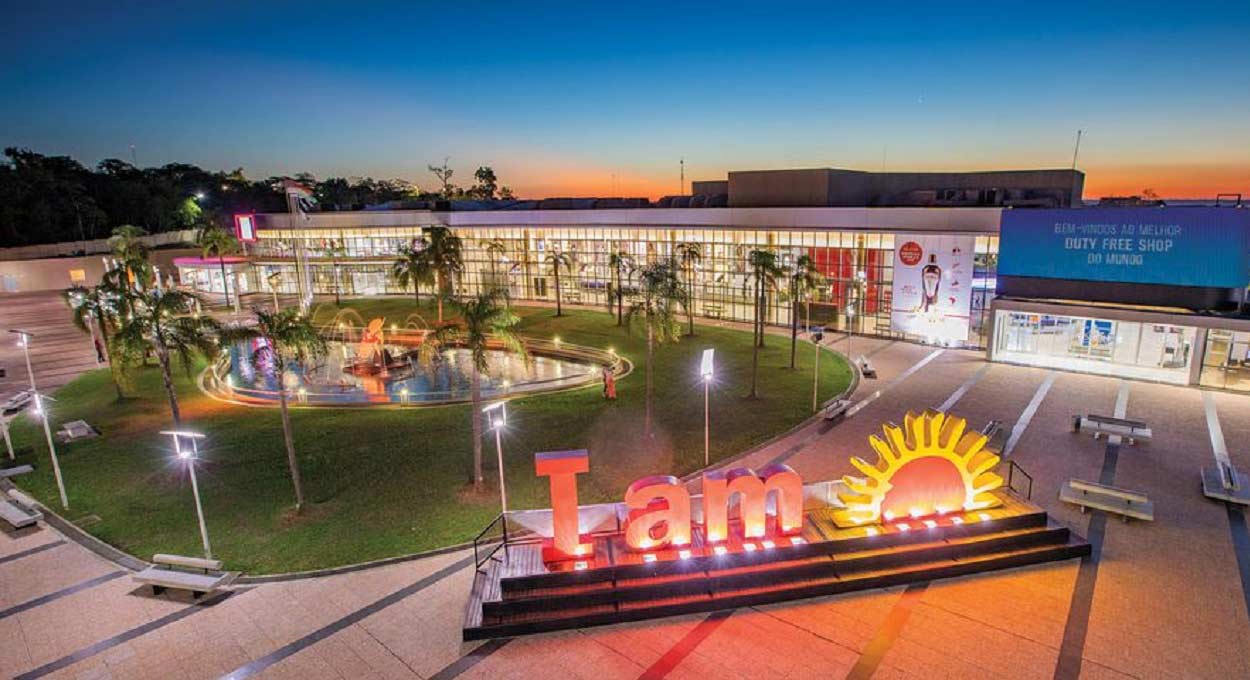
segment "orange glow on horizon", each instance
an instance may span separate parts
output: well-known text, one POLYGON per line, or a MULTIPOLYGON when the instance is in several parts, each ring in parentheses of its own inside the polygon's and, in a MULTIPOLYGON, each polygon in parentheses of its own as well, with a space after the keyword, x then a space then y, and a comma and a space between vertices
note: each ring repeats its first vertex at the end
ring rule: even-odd
MULTIPOLYGON (((1084 198, 1089 201, 1106 196, 1141 195, 1147 188, 1164 198, 1187 199, 1212 199, 1219 193, 1242 193, 1250 197, 1250 164, 1187 162, 1173 164, 1109 165, 1082 163, 1077 167, 1085 173, 1084 198)), ((531 199, 561 197, 644 197, 654 201, 664 196, 678 194, 679 177, 677 168, 653 172, 617 172, 597 167, 545 167, 527 169, 525 176, 539 178, 532 182, 519 181, 512 184, 517 196, 531 199)), ((902 168, 887 168, 887 171, 948 171, 955 172, 976 170, 1057 167, 1053 164, 1041 164, 1022 161, 1001 163, 994 167, 965 167, 959 164, 932 164, 902 168)), ((726 180, 730 169, 749 169, 772 167, 766 163, 744 163, 741 167, 686 169, 685 193, 689 193, 692 180, 726 180)), ((819 163, 809 164, 802 167, 821 167, 819 163)), ((877 169, 850 167, 849 169, 877 169)))

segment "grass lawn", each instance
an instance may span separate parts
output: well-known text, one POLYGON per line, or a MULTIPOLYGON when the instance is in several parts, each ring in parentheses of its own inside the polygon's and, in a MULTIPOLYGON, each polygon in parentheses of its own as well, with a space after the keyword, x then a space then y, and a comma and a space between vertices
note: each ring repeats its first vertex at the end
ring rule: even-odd
MULTIPOLYGON (((470 410, 467 405, 400 410, 354 408, 293 410, 292 418, 309 507, 295 517, 277 409, 226 405, 200 394, 192 379, 178 373, 184 425, 208 435, 197 472, 214 551, 230 568, 265 574, 328 567, 437 548, 470 540, 499 511, 493 441, 483 442, 488 492, 477 496, 467 489, 471 471, 470 410)), ((533 475, 534 452, 587 447, 592 471, 579 479, 582 503, 620 500, 627 484, 644 474, 686 474, 702 466, 703 394, 697 371, 701 350, 715 346, 718 378, 711 398, 712 460, 735 454, 793 426, 810 415, 813 350, 809 344, 800 346, 798 371, 788 370, 789 338, 770 336, 761 355, 760 400, 748 400, 752 336, 747 332, 697 326, 697 336, 657 349, 655 403, 657 434, 651 443, 643 438, 645 344, 639 332, 629 335, 607 313, 572 309, 559 319, 547 308, 519 308, 522 334, 599 347, 612 347, 635 364, 635 372, 618 382, 618 402, 605 403, 597 386, 519 399, 510 404, 509 429, 503 437, 511 508, 547 507, 546 479, 533 475)), ((143 558, 159 551, 195 555, 201 551, 189 481, 170 455, 168 438, 156 434, 171 423, 159 373, 153 366, 138 373, 136 397, 119 404, 104 369, 83 375, 57 392, 52 424, 83 418, 103 432, 99 438, 57 447, 72 507, 67 516, 101 539, 143 558)), ((24 417, 12 429, 21 460, 36 465, 36 472, 18 480, 50 507, 60 507, 41 429, 24 417)), ((398 298, 344 301, 368 318, 379 315, 399 321, 415 308, 412 301, 398 298)), ((827 351, 820 362, 822 400, 846 388, 851 370, 840 357, 827 351)))

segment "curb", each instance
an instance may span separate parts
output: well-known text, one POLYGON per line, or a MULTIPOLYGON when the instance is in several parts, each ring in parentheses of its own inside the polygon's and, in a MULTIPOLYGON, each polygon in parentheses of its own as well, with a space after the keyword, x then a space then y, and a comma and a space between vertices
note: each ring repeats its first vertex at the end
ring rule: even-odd
POLYGON ((748 457, 814 424, 823 418, 823 409, 834 401, 845 398, 854 393, 858 387, 861 380, 859 369, 849 357, 843 353, 830 347, 828 351, 842 357, 847 363, 851 370, 852 378, 846 389, 840 393, 820 403, 816 413, 785 431, 741 452, 717 461, 706 467, 700 468, 679 478, 681 482, 688 483, 697 479, 706 471, 718 469, 748 457))
MULTIPOLYGON (((242 575, 233 583, 247 585, 303 580, 356 572, 439 556, 472 548, 474 543, 468 542, 421 552, 378 559, 371 561, 322 569, 255 576, 242 575)), ((44 522, 72 541, 114 564, 131 572, 136 572, 147 568, 150 564, 117 548, 90 534, 67 520, 41 502, 39 506, 44 515, 44 522)), ((845 390, 821 403, 816 413, 780 434, 727 458, 717 461, 714 465, 698 469, 680 478, 684 484, 697 478, 705 471, 734 462, 753 454, 813 424, 821 418, 824 407, 855 392, 861 379, 858 368, 848 356, 832 347, 823 348, 843 358, 851 369, 852 379, 845 390)), ((8 479, 0 479, 0 491, 18 487, 8 479)), ((583 385, 566 389, 583 389, 583 385)))
MULTIPOLYGON (((67 538, 117 566, 133 572, 148 568, 149 564, 109 544, 78 527, 36 499, 38 507, 44 516, 43 522, 56 530, 67 538)), ((6 490, 17 487, 9 479, 0 480, 0 490, 6 490)))

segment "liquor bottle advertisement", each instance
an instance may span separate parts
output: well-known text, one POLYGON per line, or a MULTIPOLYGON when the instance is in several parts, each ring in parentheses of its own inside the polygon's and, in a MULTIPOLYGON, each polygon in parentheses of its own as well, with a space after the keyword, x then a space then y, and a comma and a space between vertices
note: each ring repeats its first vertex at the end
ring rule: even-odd
POLYGON ((970 316, 975 237, 958 235, 899 234, 896 238, 892 292, 891 328, 895 331, 918 336, 929 342, 961 344, 967 340, 970 316))

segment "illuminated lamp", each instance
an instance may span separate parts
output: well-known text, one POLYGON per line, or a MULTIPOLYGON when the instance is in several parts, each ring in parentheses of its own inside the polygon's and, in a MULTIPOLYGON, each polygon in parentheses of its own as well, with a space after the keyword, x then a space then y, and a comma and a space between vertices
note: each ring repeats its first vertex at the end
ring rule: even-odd
POLYGON ((657 556, 653 553, 647 553, 643 555, 643 561, 646 563, 652 563, 657 560, 657 556))
POLYGON ((851 462, 866 478, 843 477, 848 491, 838 494, 845 508, 834 513, 833 519, 838 526, 849 527, 868 522, 889 521, 898 516, 921 518, 957 509, 976 510, 992 507, 1002 503, 992 491, 1002 486, 1004 480, 992 470, 1000 460, 999 456, 985 449, 988 438, 981 432, 967 431, 966 420, 929 409, 921 414, 907 413, 902 427, 892 424, 883 426, 884 438, 874 434, 868 441, 878 456, 875 465, 853 456, 851 462))

